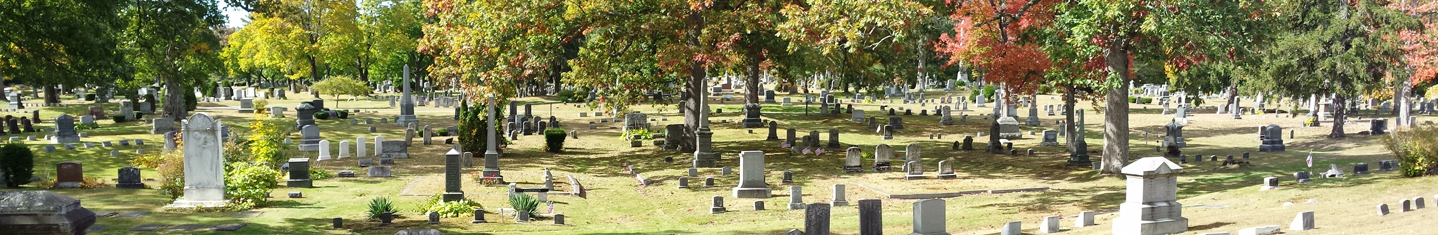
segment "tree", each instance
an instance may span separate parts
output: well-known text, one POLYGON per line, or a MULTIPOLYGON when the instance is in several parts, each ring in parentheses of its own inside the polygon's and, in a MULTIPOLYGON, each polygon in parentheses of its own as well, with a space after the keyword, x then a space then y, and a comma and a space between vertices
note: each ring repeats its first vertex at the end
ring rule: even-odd
POLYGON ((1050 55, 1055 61, 1070 60, 1076 62, 1062 64, 1061 73, 1078 74, 1074 77, 1100 79, 1095 92, 1104 93, 1104 144, 1102 158, 1102 173, 1117 174, 1128 160, 1129 127, 1128 122, 1128 83, 1134 76, 1133 64, 1135 60, 1151 59, 1165 61, 1165 65, 1183 69, 1195 62, 1211 60, 1225 60, 1232 57, 1231 51, 1245 49, 1237 46, 1251 42, 1254 28, 1246 27, 1263 21, 1259 17, 1265 8, 1261 2, 1240 0, 1172 0, 1168 1, 1150 0, 1072 0, 1059 5, 1053 34, 1060 44, 1050 42, 1050 55))
POLYGON ((310 88, 321 94, 329 94, 336 99, 336 107, 338 107, 338 95, 349 95, 356 97, 367 95, 370 90, 366 82, 357 80, 350 76, 339 75, 337 76, 332 76, 323 80, 310 85, 310 88))
POLYGON ((818 58, 800 58, 808 60, 824 60, 820 63, 807 65, 825 69, 814 69, 813 73, 837 74, 837 78, 844 83, 877 90, 886 85, 917 82, 919 77, 923 77, 928 60, 934 58, 930 44, 936 34, 947 26, 930 5, 937 2, 908 0, 878 2, 849 0, 807 0, 800 4, 787 4, 781 12, 788 19, 776 26, 780 37, 790 41, 789 52, 816 54, 818 58), (914 67, 899 66, 904 64, 918 64, 914 67))
POLYGON ((1329 138, 1342 138, 1347 99, 1381 87, 1386 76, 1396 68, 1400 68, 1403 57, 1399 32, 1403 30, 1417 30, 1420 26, 1415 19, 1395 10, 1383 7, 1388 2, 1380 0, 1363 0, 1335 2, 1312 0, 1289 0, 1275 2, 1278 28, 1281 32, 1263 54, 1267 78, 1258 80, 1270 87, 1280 87, 1294 95, 1307 95, 1332 96, 1334 122, 1329 138))
POLYGON ((46 103, 59 103, 57 84, 67 87, 79 87, 86 84, 104 84, 118 80, 128 80, 133 73, 117 49, 118 40, 116 36, 126 23, 120 18, 121 10, 128 1, 92 0, 58 1, 39 0, 12 0, 0 2, 0 30, 5 36, 0 39, 0 55, 0 76, 7 80, 18 80, 28 84, 44 88, 46 103))
POLYGON ((136 71, 135 77, 150 78, 164 84, 165 88, 163 114, 177 120, 188 117, 184 97, 197 83, 204 82, 209 73, 217 70, 220 64, 218 57, 219 41, 212 29, 223 24, 223 19, 213 1, 199 0, 141 0, 133 2, 125 11, 128 24, 123 34, 125 39, 123 47, 136 71))
POLYGON ((367 69, 358 76, 359 80, 367 82, 378 81, 386 77, 390 78, 401 77, 404 65, 411 65, 412 71, 412 77, 426 77, 425 68, 432 60, 423 58, 423 54, 416 52, 417 40, 423 36, 422 26, 424 21, 423 7, 420 0, 378 0, 374 1, 361 1, 359 23, 360 31, 365 37, 363 46, 368 51, 362 54, 360 60, 364 61, 367 69), (369 76, 372 74, 380 76, 377 77, 369 76))
POLYGON ((1403 43, 1404 59, 1405 68, 1394 72, 1393 76, 1389 76, 1398 86, 1396 97, 1397 107, 1393 110, 1399 113, 1397 125, 1417 125, 1407 122, 1412 103, 1407 99, 1412 95, 1414 86, 1432 81, 1438 74, 1438 54, 1438 24, 1435 24, 1434 19, 1438 14, 1434 9, 1438 9, 1438 2, 1402 1, 1396 1, 1388 5, 1389 8, 1402 11, 1407 15, 1417 18, 1422 25, 1422 29, 1400 30, 1399 35, 1403 43))

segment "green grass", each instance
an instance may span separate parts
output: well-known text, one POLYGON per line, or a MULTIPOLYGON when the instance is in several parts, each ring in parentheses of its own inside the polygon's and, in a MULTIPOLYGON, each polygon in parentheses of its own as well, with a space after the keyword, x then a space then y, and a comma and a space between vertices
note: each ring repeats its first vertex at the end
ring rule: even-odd
MULTIPOLYGON (((100 218, 96 224, 110 227, 94 234, 120 234, 140 224, 201 224, 250 223, 236 234, 391 234, 398 230, 436 228, 451 234, 775 234, 803 226, 803 211, 786 211, 789 185, 780 184, 781 171, 793 170, 805 203, 829 202, 832 184, 846 184, 849 207, 833 208, 831 227, 838 234, 854 234, 858 225, 856 201, 880 196, 858 184, 870 186, 892 193, 942 192, 969 189, 1052 188, 1046 192, 971 195, 947 199, 947 229, 956 234, 991 234, 1006 221, 1024 221, 1030 231, 1045 216, 1064 215, 1064 229, 1079 211, 1100 211, 1098 227, 1071 229, 1073 234, 1108 234, 1113 212, 1124 199, 1124 179, 1096 174, 1084 167, 1066 167, 1063 147, 1038 147, 1039 138, 1026 132, 1050 129, 1060 116, 1041 115, 1043 127, 1022 126, 1025 136, 1013 144, 1019 149, 1035 148, 1037 156, 1012 156, 948 150, 951 143, 978 132, 988 132, 987 108, 970 107, 969 118, 953 126, 938 126, 938 116, 902 116, 907 129, 897 132, 894 140, 883 140, 864 124, 848 121, 849 115, 804 115, 802 103, 791 107, 764 104, 765 120, 778 120, 781 139, 785 128, 795 128, 801 136, 816 130, 826 143, 829 129, 841 130, 840 142, 872 152, 876 144, 887 143, 902 160, 905 144, 923 145, 923 163, 931 177, 939 160, 952 160, 960 179, 904 181, 898 173, 842 174, 843 150, 833 150, 821 156, 791 154, 776 141, 763 141, 768 128, 738 129, 742 102, 711 103, 726 112, 711 117, 720 165, 737 168, 738 151, 757 150, 766 152, 766 178, 775 197, 764 199, 767 211, 752 211, 753 200, 729 197, 738 175, 721 176, 718 169, 700 169, 701 176, 690 180, 691 189, 676 189, 678 178, 684 175, 692 154, 660 150, 646 140, 642 148, 631 148, 619 137, 618 122, 599 123, 596 117, 577 118, 577 113, 593 110, 559 105, 535 105, 534 114, 559 117, 580 138, 567 140, 565 153, 541 152, 542 135, 524 136, 509 145, 500 161, 505 179, 525 187, 539 187, 543 167, 553 172, 557 189, 570 189, 565 176, 573 175, 590 190, 587 198, 551 195, 556 212, 565 214, 567 225, 555 225, 547 218, 520 225, 498 215, 496 209, 509 207, 504 187, 481 187, 471 177, 484 163, 475 158, 476 167, 462 170, 465 195, 488 209, 488 224, 469 224, 470 218, 446 218, 438 225, 427 225, 421 212, 412 210, 434 192, 443 190, 443 154, 449 147, 436 135, 435 144, 410 146, 411 159, 399 159, 392 178, 333 178, 314 182, 315 188, 275 188, 270 202, 253 211, 265 212, 256 218, 235 218, 236 212, 173 212, 159 209, 172 201, 152 189, 63 189, 54 191, 81 199, 85 207, 97 211, 154 211, 140 218, 100 218), (370 198, 390 197, 401 212, 396 225, 382 227, 363 219, 370 198), (641 188, 621 168, 627 162, 657 184, 641 188), (728 213, 713 215, 707 213, 712 195, 724 195, 728 213), (345 228, 330 230, 330 218, 345 217, 345 228), (715 177, 718 188, 702 188, 703 177, 715 177), (285 198, 287 191, 302 191, 306 198, 285 198), (930 133, 946 134, 941 140, 927 139, 930 133), (600 129, 587 130, 587 122, 594 121, 600 129)), ((1179 179, 1179 199, 1186 205, 1225 205, 1230 209, 1184 208, 1192 231, 1232 232, 1245 227, 1286 223, 1299 209, 1318 210, 1321 222, 1317 234, 1358 233, 1393 227, 1373 222, 1372 205, 1435 193, 1422 187, 1404 186, 1434 184, 1433 178, 1404 179, 1391 172, 1338 179, 1321 179, 1302 185, 1290 182, 1293 172, 1307 169, 1302 162, 1311 148, 1315 153, 1314 171, 1323 171, 1332 163, 1348 172, 1353 162, 1369 162, 1375 171, 1377 160, 1390 158, 1373 137, 1356 136, 1340 140, 1322 139, 1330 127, 1298 128, 1300 118, 1247 117, 1239 121, 1209 112, 1193 114, 1195 123, 1185 128, 1189 146, 1183 154, 1236 155, 1251 151, 1254 165, 1222 168, 1216 162, 1188 163, 1179 179), (1289 153, 1257 153, 1256 127, 1267 123, 1297 129, 1298 139, 1285 139, 1289 153), (1277 176, 1284 182, 1279 190, 1258 192, 1262 177, 1277 176), (1308 198, 1318 198, 1319 204, 1302 203, 1308 198), (1282 202, 1295 202, 1297 206, 1281 207, 1282 202)), ((29 142, 37 150, 36 175, 52 178, 55 162, 83 161, 86 175, 109 180, 135 156, 133 147, 158 153, 164 142, 141 122, 113 123, 106 118, 85 142, 144 138, 147 146, 82 149, 43 154, 44 141, 29 142), (107 155, 112 148, 122 151, 118 158, 107 155)), ((390 140, 403 140, 403 127, 377 120, 399 115, 385 100, 338 101, 327 96, 327 107, 381 112, 350 114, 362 124, 350 126, 345 119, 317 120, 337 155, 339 141, 365 137, 367 152, 373 154, 375 134, 390 140), (369 133, 363 119, 373 118, 379 133, 369 133)), ((1131 151, 1133 158, 1161 155, 1152 150, 1169 117, 1158 115, 1158 105, 1133 105, 1131 151)), ((884 234, 908 233, 913 200, 882 199, 884 234)), ((200 111, 215 115, 239 133, 247 132, 251 114, 236 114, 236 100, 200 104, 200 111)), ((1085 101, 1077 105, 1088 111, 1087 141, 1095 160, 1102 152, 1102 117, 1085 101)), ((417 107, 421 123, 436 129, 458 125, 450 118, 453 108, 417 107)), ((683 122, 673 107, 636 106, 651 117, 670 120, 653 122, 655 127, 683 122)), ((342 170, 366 171, 354 165, 354 157, 312 165, 332 173, 342 170)), ((886 115, 876 109, 881 105, 928 109, 915 104, 854 104, 855 108, 886 121, 886 115)), ((86 105, 67 98, 68 108, 44 108, 41 116, 52 118, 60 112, 80 113, 86 105)), ((269 100, 271 106, 294 107, 309 96, 293 93, 288 100, 269 100)), ((553 103, 552 97, 519 99, 525 102, 553 103)), ((1058 104, 1059 100, 1040 95, 1039 105, 1058 104)), ((293 107, 283 120, 270 120, 293 125, 293 107)), ((153 169, 142 169, 143 178, 159 178, 153 169)), ((982 149, 988 138, 975 136, 975 148, 982 149)), ((1382 219, 1418 223, 1413 216, 1382 219)), ((290 157, 315 156, 290 149, 290 157)), ((1367 128, 1349 123, 1350 134, 1367 128)), ((943 94, 932 92, 926 96, 936 98, 943 94)), ((802 95, 780 95, 800 100, 802 95)), ((289 136, 299 142, 297 131, 289 136)), ((48 120, 36 128, 54 124, 48 120)), ((115 103, 101 105, 113 110, 115 103)), ((152 188, 159 182, 145 181, 152 188)))

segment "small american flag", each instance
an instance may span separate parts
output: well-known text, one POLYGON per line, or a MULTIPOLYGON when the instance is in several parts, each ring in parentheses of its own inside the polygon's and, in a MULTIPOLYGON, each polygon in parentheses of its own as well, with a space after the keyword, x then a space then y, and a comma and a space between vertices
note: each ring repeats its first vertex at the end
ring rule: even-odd
POLYGON ((1306 161, 1307 167, 1311 168, 1313 163, 1313 155, 1311 150, 1309 154, 1307 157, 1306 161))
POLYGON ((804 154, 808 154, 812 153, 811 149, 807 148, 806 148, 802 150, 803 155, 804 154))
POLYGON ((781 143, 781 148, 789 148, 791 147, 789 143, 790 142, 784 141, 782 142, 781 143))
POLYGON ((825 152, 823 148, 818 148, 820 149, 815 150, 815 155, 818 156, 825 152))

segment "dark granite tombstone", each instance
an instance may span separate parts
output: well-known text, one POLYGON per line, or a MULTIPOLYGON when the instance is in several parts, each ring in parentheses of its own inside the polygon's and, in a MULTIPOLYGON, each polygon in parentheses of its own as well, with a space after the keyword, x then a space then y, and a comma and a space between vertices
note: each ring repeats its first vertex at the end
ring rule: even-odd
POLYGON ((288 161, 289 169, 288 167, 289 178, 286 183, 286 187, 297 187, 308 188, 312 187, 312 181, 310 177, 309 158, 290 158, 288 161))
POLYGON ((809 234, 830 234, 830 213, 831 205, 824 203, 815 203, 805 206, 805 231, 809 234))
POLYGON ((71 161, 56 163, 56 173, 57 177, 55 181, 55 186, 61 188, 73 188, 77 187, 84 182, 83 167, 82 163, 71 161))
POLYGON ((140 169, 133 167, 126 167, 118 169, 118 183, 116 184, 116 188, 129 189, 142 189, 146 186, 141 182, 141 178, 140 169))
POLYGON ((882 207, 880 199, 864 199, 858 200, 859 216, 859 235, 882 235, 883 226, 882 223, 882 207))

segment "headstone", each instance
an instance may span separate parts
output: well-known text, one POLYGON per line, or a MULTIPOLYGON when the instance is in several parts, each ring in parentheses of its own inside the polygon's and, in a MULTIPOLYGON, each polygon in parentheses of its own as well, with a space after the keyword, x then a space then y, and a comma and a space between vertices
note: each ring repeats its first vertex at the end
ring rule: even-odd
POLYGON ((849 147, 846 151, 846 155, 844 169, 844 173, 859 173, 863 172, 861 162, 862 154, 862 150, 856 147, 849 147))
POLYGON ((1260 152, 1282 152, 1287 151, 1282 139, 1282 128, 1277 125, 1269 125, 1264 128, 1262 137, 1261 135, 1262 143, 1259 148, 1260 152))
POLYGON ((118 183, 116 184, 116 188, 129 189, 142 189, 146 187, 141 181, 140 169, 132 167, 125 167, 118 170, 118 183))
POLYGON ((956 178, 956 174, 954 172, 952 167, 952 163, 948 160, 939 161, 938 169, 939 173, 938 172, 937 178, 942 179, 952 179, 956 178))
POLYGON ((802 197, 802 186, 790 186, 789 198, 790 202, 788 205, 788 210, 798 210, 803 209, 808 205, 803 202, 802 197))
POLYGON ((319 154, 317 160, 323 161, 332 159, 330 152, 329 141, 327 140, 320 140, 318 143, 318 150, 319 154))
POLYGON ((79 143, 80 139, 75 128, 74 118, 65 113, 60 116, 55 118, 56 127, 54 132, 54 136, 51 140, 51 144, 79 143))
POLYGON ((400 116, 396 118, 395 123, 401 126, 408 126, 412 124, 418 123, 418 120, 414 113, 415 104, 412 97, 411 87, 410 70, 409 66, 405 65, 403 69, 404 70, 402 84, 403 92, 400 98, 400 116))
POLYGON ((774 141, 779 140, 777 130, 777 125, 778 127, 777 121, 770 121, 769 124, 769 133, 766 139, 766 141, 774 141))
POLYGON ((404 141, 395 140, 391 141, 385 141, 379 142, 382 146, 380 154, 380 159, 405 159, 409 158, 408 147, 404 141))
POLYGON ((1277 177, 1265 177, 1264 180, 1264 184, 1261 188, 1261 191, 1272 190, 1270 189, 1275 189, 1279 186, 1279 182, 1277 177))
POLYGON ((310 179, 309 158, 290 158, 288 161, 289 169, 288 167, 289 173, 288 171, 289 178, 286 183, 286 187, 291 187, 308 188, 313 187, 311 177, 310 179))
POLYGON ((1040 225, 1040 233, 1058 233, 1060 228, 1059 224, 1059 220, 1060 220, 1059 216, 1048 216, 1043 219, 1040 225))
POLYGON ((55 187, 60 188, 75 188, 84 183, 83 164, 72 161, 67 161, 56 164, 56 174, 55 187))
MULTIPOLYGON (((341 159, 347 157, 351 157, 349 153, 350 153, 350 142, 347 140, 342 140, 339 144, 339 151, 337 158, 341 159)), ((327 151, 321 151, 324 152, 329 152, 327 151)))
POLYGON ((1314 229, 1314 211, 1306 211, 1298 214, 1290 224, 1290 231, 1301 231, 1310 230, 1314 229))
POLYGON ((733 196, 737 198, 770 198, 770 190, 765 182, 764 160, 765 156, 762 151, 743 151, 739 154, 740 162, 740 176, 739 185, 732 189, 733 196))
POLYGON ((1078 228, 1087 227, 1095 225, 1095 221, 1094 218, 1095 212, 1091 211, 1083 211, 1078 214, 1075 220, 1074 228, 1078 228))
POLYGON ((203 207, 225 207, 225 186, 223 166, 224 162, 221 134, 221 122, 212 118, 208 114, 201 112, 193 115, 182 123, 184 150, 184 163, 185 178, 184 197, 175 201, 170 207, 186 208, 203 207))
POLYGON ((1119 215, 1113 222, 1113 234, 1126 235, 1171 234, 1187 231, 1188 227, 1188 219, 1181 216, 1182 205, 1176 202, 1177 183, 1176 178, 1182 171, 1182 167, 1161 157, 1146 157, 1138 160, 1123 168, 1121 172, 1127 176, 1128 186, 1128 196, 1124 203, 1120 204, 1119 215))
POLYGON ((723 197, 718 195, 716 195, 712 197, 711 215, 712 214, 717 214, 726 212, 726 210, 724 204, 723 197))
MULTIPOLYGON (((253 113, 254 111, 253 103, 253 99, 247 98, 245 98, 240 100, 239 114, 240 113, 253 113)), ((124 104, 124 102, 121 103, 124 104)))
POLYGON ((152 128, 149 134, 160 134, 172 131, 174 131, 174 124, 173 119, 167 118, 156 118, 152 120, 152 128))
POLYGON ((922 179, 927 177, 924 174, 923 168, 921 164, 917 161, 909 161, 904 165, 904 169, 906 173, 905 178, 906 180, 913 179, 922 179))
POLYGON ((461 189, 462 185, 461 176, 461 159, 462 155, 456 150, 452 149, 445 154, 445 191, 443 195, 444 202, 451 202, 464 200, 464 193, 461 189))
POLYGON ((392 167, 390 166, 368 166, 367 177, 391 177, 392 167))
POLYGON ((307 125, 302 127, 300 132, 302 139, 298 147, 300 151, 319 151, 320 133, 320 129, 315 125, 307 125))
POLYGON ((1297 172, 1294 174, 1296 182, 1301 183, 1311 182, 1311 180, 1309 172, 1305 171, 1299 171, 1301 172, 1297 172))
POLYGON ((831 208, 830 205, 821 203, 815 203, 806 206, 805 213, 805 230, 809 234, 830 234, 830 212, 831 208))
MULTIPOLYGON (((949 234, 946 228, 946 202, 941 199, 924 199, 913 202, 912 231, 911 235, 945 235, 949 234)), ((861 208, 863 203, 861 199, 861 208)), ((879 231, 879 228, 874 229, 879 231)))
POLYGON ((875 159, 874 163, 872 167, 875 172, 887 172, 891 171, 891 167, 890 158, 894 156, 891 148, 886 144, 881 144, 876 146, 874 155, 875 159))
POLYGON ((830 204, 834 207, 841 207, 848 206, 848 202, 845 197, 845 185, 841 184, 835 184, 832 191, 833 195, 830 204))

